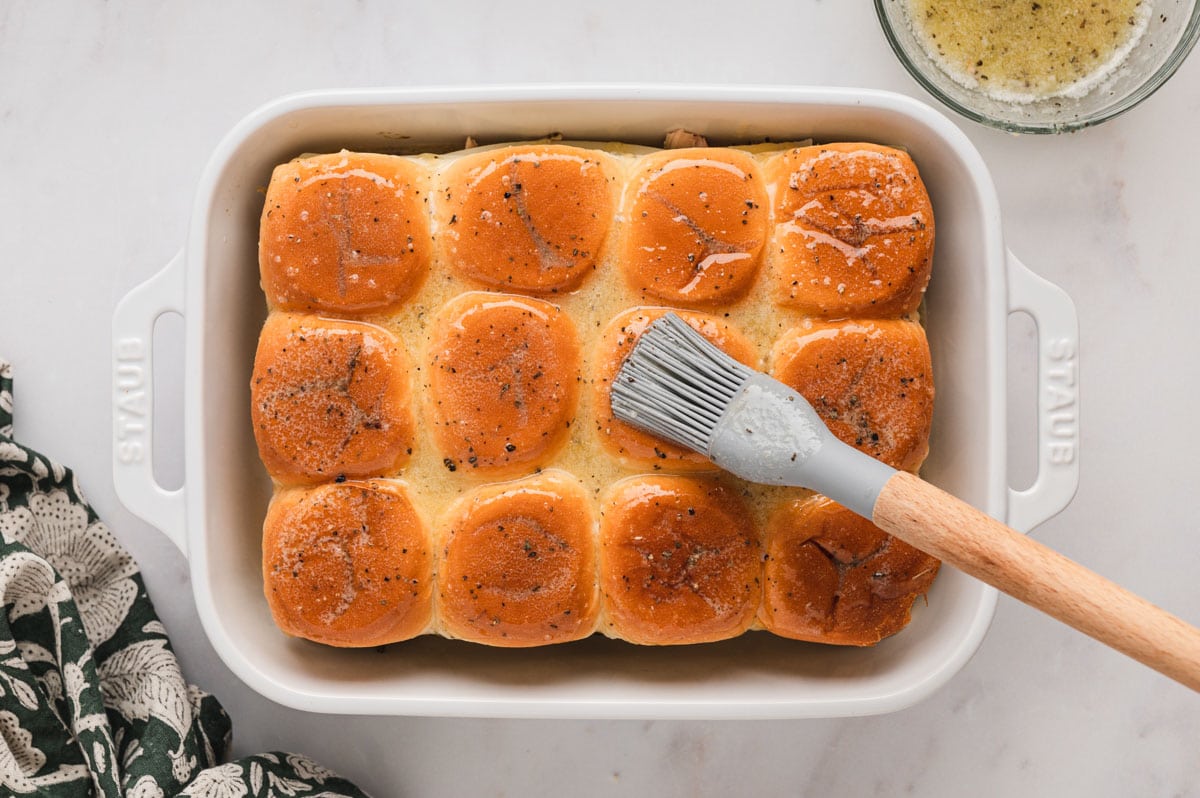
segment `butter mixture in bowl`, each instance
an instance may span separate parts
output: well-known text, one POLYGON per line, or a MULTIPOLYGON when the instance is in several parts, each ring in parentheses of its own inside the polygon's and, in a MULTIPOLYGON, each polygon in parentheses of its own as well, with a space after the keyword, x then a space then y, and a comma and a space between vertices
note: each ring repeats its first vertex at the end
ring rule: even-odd
POLYGON ((1015 132, 1066 132, 1096 124, 1122 113, 1148 97, 1174 73, 1200 36, 1200 13, 1195 0, 949 0, 876 0, 877 11, 889 42, 909 72, 944 104, 976 121, 1015 132))

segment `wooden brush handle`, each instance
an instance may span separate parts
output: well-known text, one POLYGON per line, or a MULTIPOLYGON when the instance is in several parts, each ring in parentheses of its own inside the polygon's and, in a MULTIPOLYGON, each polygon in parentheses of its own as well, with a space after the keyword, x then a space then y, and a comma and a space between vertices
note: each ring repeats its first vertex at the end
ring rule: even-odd
POLYGON ((874 507, 873 521, 879 528, 1077 629, 1194 690, 1200 691, 1200 630, 911 474, 898 473, 886 483, 874 507))

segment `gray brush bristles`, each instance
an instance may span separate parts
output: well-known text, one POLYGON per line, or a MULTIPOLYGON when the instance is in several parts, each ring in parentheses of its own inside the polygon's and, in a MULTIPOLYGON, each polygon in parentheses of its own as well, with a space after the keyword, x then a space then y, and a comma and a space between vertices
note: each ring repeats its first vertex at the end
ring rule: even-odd
POLYGON ((617 374, 611 389, 611 403, 616 417, 655 435, 706 454, 715 428, 730 401, 755 372, 723 352, 674 313, 668 313, 650 325, 642 335, 617 374))

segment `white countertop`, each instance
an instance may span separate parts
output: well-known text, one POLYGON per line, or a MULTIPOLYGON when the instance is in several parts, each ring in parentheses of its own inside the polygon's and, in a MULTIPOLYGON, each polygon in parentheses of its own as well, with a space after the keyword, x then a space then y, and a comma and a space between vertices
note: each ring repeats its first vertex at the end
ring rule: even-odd
MULTIPOLYGON (((0 4, 0 350, 15 366, 17 439, 72 467, 96 509, 137 559, 189 679, 219 696, 233 717, 236 753, 302 750, 377 795, 694 795, 698 794, 1181 795, 1200 789, 1200 697, 1004 596, 977 656, 945 687, 919 705, 887 716, 826 721, 762 722, 558 722, 320 716, 285 709, 251 692, 222 665, 199 628, 185 560, 169 541, 121 507, 110 480, 110 320, 114 302, 165 264, 183 242, 198 176, 216 143, 244 114, 282 93, 326 87, 568 81, 645 81, 837 85, 890 89, 932 102, 896 63, 867 2, 715 3, 702 2, 508 3, 345 4, 213 2, 186 4, 78 2, 69 13, 56 3, 19 0, 0 4)), ((1064 287, 1078 306, 1081 328, 1082 476, 1077 497, 1067 510, 1035 531, 1040 540, 1194 623, 1200 623, 1200 523, 1188 508, 1199 474, 1200 339, 1188 331, 1200 291, 1200 157, 1200 56, 1194 56, 1163 89, 1136 110, 1096 129, 1054 138, 1004 135, 956 118, 992 170, 1001 202, 1007 244, 1035 271, 1064 287)), ((1028 325, 1016 325, 1009 437, 1015 482, 1029 479, 1032 447, 1032 353, 1028 325)), ((178 483, 179 357, 160 357, 160 418, 165 419, 163 480, 178 483)), ((181 323, 166 323, 163 352, 181 352, 181 323)))

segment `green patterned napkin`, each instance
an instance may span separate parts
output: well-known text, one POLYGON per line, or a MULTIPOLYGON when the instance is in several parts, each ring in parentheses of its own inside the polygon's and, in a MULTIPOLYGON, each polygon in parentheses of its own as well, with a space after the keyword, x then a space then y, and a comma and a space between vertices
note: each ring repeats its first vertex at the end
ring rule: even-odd
POLYGON ((0 360, 0 604, 0 796, 165 798, 169 796, 337 798, 365 798, 362 791, 299 754, 268 753, 220 765, 229 749, 231 724, 218 700, 185 682, 162 623, 158 619, 134 561, 84 500, 72 472, 12 440, 12 379, 9 364, 0 360))

